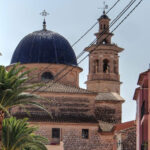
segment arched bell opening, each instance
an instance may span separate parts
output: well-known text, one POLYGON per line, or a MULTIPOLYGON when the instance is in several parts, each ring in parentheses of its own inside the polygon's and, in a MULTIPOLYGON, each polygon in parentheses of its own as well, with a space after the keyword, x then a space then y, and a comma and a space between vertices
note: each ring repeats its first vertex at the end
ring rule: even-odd
POLYGON ((108 59, 104 59, 103 62, 103 72, 105 73, 109 73, 110 71, 109 60, 108 59))
POLYGON ((94 73, 98 73, 99 71, 99 60, 95 60, 94 63, 94 73))

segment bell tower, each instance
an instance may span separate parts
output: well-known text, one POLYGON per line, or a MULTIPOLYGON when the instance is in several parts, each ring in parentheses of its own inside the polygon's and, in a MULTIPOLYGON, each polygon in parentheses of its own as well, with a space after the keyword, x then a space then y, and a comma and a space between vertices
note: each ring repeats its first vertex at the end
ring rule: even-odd
POLYGON ((102 16, 98 19, 99 25, 99 31, 95 35, 97 39, 97 42, 91 46, 85 49, 87 51, 90 53, 89 58, 89 70, 88 79, 86 83, 87 85, 87 89, 96 92, 114 92, 120 94, 120 87, 121 81, 120 83, 119 66, 119 58, 118 54, 123 51, 123 48, 118 47, 117 45, 112 43, 111 40, 113 35, 112 32, 111 34, 109 29, 110 21, 109 17, 105 14, 105 11, 104 11, 102 16))

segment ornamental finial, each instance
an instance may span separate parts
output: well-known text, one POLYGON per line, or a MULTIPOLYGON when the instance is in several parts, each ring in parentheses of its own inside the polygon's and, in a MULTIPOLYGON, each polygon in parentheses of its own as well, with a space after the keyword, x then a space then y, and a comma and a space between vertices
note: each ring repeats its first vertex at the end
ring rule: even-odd
POLYGON ((44 11, 39 14, 44 17, 43 26, 43 30, 46 30, 46 22, 45 18, 49 15, 48 11, 47 13, 46 10, 42 10, 44 11))

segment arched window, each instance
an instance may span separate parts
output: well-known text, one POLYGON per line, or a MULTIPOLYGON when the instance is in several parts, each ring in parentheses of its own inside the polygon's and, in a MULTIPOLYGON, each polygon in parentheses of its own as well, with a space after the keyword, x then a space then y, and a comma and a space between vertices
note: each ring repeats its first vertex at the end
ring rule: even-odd
POLYGON ((52 80, 54 79, 54 76, 51 74, 53 73, 48 72, 44 72, 41 77, 42 82, 43 81, 52 80))
POLYGON ((99 60, 95 60, 94 63, 94 73, 100 72, 99 71, 99 60))
POLYGON ((109 73, 110 71, 109 61, 106 59, 104 59, 103 62, 103 72, 105 73, 109 73))

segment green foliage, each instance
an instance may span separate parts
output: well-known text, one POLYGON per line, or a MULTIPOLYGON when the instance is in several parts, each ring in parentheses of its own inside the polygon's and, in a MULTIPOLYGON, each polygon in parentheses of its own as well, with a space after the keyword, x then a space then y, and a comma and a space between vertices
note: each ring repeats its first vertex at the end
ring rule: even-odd
POLYGON ((46 111, 47 111, 40 103, 36 102, 37 98, 39 99, 40 98, 36 95, 30 94, 25 91, 27 91, 32 89, 38 85, 36 84, 31 84, 33 85, 25 84, 28 79, 28 77, 27 77, 30 72, 31 71, 26 71, 24 72, 25 67, 21 66, 18 65, 20 64, 17 64, 13 66, 12 67, 9 71, 6 70, 4 66, 0 66, 0 110, 9 114, 8 110, 11 108, 18 106, 22 106, 21 107, 29 104, 30 105, 34 105, 46 111))
MULTIPOLYGON (((28 76, 29 72, 31 71, 24 71, 25 67, 21 66, 18 65, 20 64, 15 64, 17 65, 12 66, 10 70, 8 72, 4 66, 0 66, 0 114, 2 114, 7 113, 9 116, 9 109, 17 106, 24 107, 24 109, 26 105, 33 105, 42 109, 49 113, 37 100, 37 99, 49 101, 36 95, 28 93, 27 91, 31 91, 33 88, 37 87, 37 84, 33 84, 31 85, 27 84, 28 76)), ((4 119, 3 124, 4 125, 0 124, 1 127, 2 125, 2 135, 0 131, 0 135, 2 137, 2 141, 0 141, 0 146, 2 143, 2 146, 3 150, 47 150, 47 149, 44 145, 47 141, 46 139, 40 136, 34 134, 37 128, 33 127, 29 127, 29 124, 27 123, 27 119, 19 120, 14 119, 16 118, 10 117, 12 118, 4 119)), ((1 150, 1 145, 0 148, 1 150)))
POLYGON ((35 136, 35 131, 38 129, 32 126, 29 126, 29 124, 27 121, 27 119, 23 119, 17 120, 16 118, 12 117, 10 118, 4 119, 2 129, 2 150, 47 150, 47 149, 44 144, 45 144, 48 142, 46 138, 36 135, 35 136))

